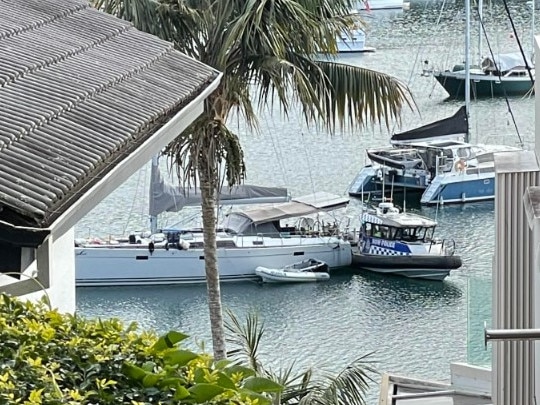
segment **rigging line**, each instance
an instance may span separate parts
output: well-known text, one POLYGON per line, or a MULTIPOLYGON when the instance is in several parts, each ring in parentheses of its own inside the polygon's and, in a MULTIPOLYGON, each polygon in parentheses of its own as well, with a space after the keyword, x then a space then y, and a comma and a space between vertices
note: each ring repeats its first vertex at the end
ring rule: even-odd
MULTIPOLYGON (((312 192, 315 193, 315 187, 313 177, 313 175, 310 164, 310 157, 307 152, 307 148, 303 148, 304 152, 306 155, 307 160, 308 172, 312 189, 312 192)), ((304 124, 303 120, 300 129, 300 133, 302 138, 304 138, 304 132, 303 128, 304 124)), ((304 142, 302 143, 305 145, 308 143, 304 142)))
POLYGON ((514 35, 517 42, 527 70, 533 86, 535 81, 533 75, 532 77, 531 68, 529 65, 523 49, 523 47, 520 40, 513 20, 510 13, 506 0, 503 0, 503 4, 511 24, 514 35))
MULTIPOLYGON (((274 149, 275 156, 277 157, 278 165, 280 169, 283 185, 287 184, 285 180, 286 178, 284 163, 285 159, 284 159, 282 151, 279 147, 278 143, 275 140, 273 136, 274 131, 270 131, 270 140, 272 144, 272 148, 274 149)), ((269 111, 266 113, 270 115, 270 119, 264 119, 267 124, 267 130, 268 128, 268 122, 271 121, 273 125, 273 129, 275 130, 275 123, 273 114, 269 111)), ((261 113, 264 114, 264 112, 261 113)))
MULTIPOLYGON (((524 144, 522 137, 521 137, 513 111, 511 107, 510 102, 506 93, 506 88, 502 87, 504 93, 504 97, 507 107, 509 115, 510 113, 519 142, 520 147, 523 148, 524 144)), ((496 63, 495 58, 485 27, 484 22, 482 18, 480 18, 480 22, 486 41, 492 60, 496 63)), ((500 70, 496 69, 499 80, 502 84, 502 76, 500 70)), ((516 40, 520 43, 518 36, 517 38, 517 33, 515 33, 516 37, 516 40)), ((526 59, 524 58, 526 65, 528 65, 526 59)), ((506 0, 502 0, 504 1, 506 7, 506 0)), ((508 17, 512 20, 510 16, 508 17)), ((523 52, 522 55, 524 57, 523 52)), ((512 23, 513 26, 513 20, 512 23)))
MULTIPOLYGON (((422 46, 418 47, 413 65, 413 67, 411 70, 407 84, 410 85, 412 81, 414 71, 420 57, 420 52, 422 48, 422 46)), ((446 4, 446 0, 443 0, 443 3, 440 9, 436 24, 437 27, 440 27, 440 22, 442 18, 443 12, 444 9, 446 4)), ((426 12, 429 2, 426 2, 424 6, 424 12, 426 12)), ((439 33, 436 29, 435 34, 439 33)))
POLYGON ((129 211, 128 214, 127 220, 125 224, 122 233, 124 236, 129 225, 135 208, 135 204, 138 199, 137 196, 140 186, 141 178, 144 173, 145 178, 146 177, 147 171, 147 166, 149 165, 145 165, 144 168, 140 169, 138 172, 138 176, 135 194, 129 211))

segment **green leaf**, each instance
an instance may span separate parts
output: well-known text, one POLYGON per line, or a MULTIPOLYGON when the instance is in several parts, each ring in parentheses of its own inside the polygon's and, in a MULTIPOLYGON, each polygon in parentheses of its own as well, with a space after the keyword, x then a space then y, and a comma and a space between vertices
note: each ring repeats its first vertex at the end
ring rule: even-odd
POLYGON ((189 389, 191 396, 195 401, 197 403, 202 403, 210 400, 216 396, 224 392, 225 390, 224 388, 211 384, 206 383, 202 383, 194 386, 189 389))
POLYGON ((157 387, 161 388, 160 389, 164 388, 179 387, 186 382, 183 379, 175 377, 171 377, 169 378, 165 378, 158 382, 157 387))
POLYGON ((147 372, 141 368, 130 363, 125 362, 122 366, 122 372, 128 377, 137 381, 142 381, 147 374, 147 372))
POLYGON ((264 392, 279 392, 283 390, 283 386, 269 379, 261 377, 250 377, 244 381, 243 388, 259 393, 264 392))
POLYGON ((228 376, 232 376, 234 374, 242 373, 244 379, 245 378, 250 377, 255 375, 255 371, 247 367, 242 366, 238 365, 233 365, 235 366, 228 367, 222 371, 228 375, 228 376))
POLYGON ((186 365, 190 361, 200 357, 199 355, 193 352, 186 350, 172 350, 167 352, 163 355, 163 359, 167 365, 178 365, 182 366, 186 365))
POLYGON ((266 396, 249 390, 242 389, 240 392, 243 395, 249 398, 253 401, 254 399, 258 399, 257 404, 260 405, 268 405, 272 403, 272 400, 266 396))
POLYGON ((148 374, 144 377, 142 381, 142 385, 146 388, 152 387, 156 386, 156 385, 161 378, 161 376, 157 374, 147 373, 148 374))
POLYGON ((171 331, 160 337, 152 347, 151 350, 155 352, 159 352, 165 350, 169 348, 173 348, 179 342, 189 337, 189 336, 179 332, 171 331))
POLYGON ((223 360, 216 361, 215 364, 215 368, 218 369, 224 369, 232 363, 230 360, 226 359, 221 359, 223 360))
POLYGON ((152 361, 146 361, 142 366, 142 367, 145 371, 149 372, 153 371, 156 365, 156 363, 152 361))
POLYGON ((179 385, 176 389, 175 395, 174 395, 173 399, 176 400, 182 400, 187 398, 190 396, 190 392, 183 386, 179 385))
POLYGON ((217 376, 218 376, 217 383, 218 386, 228 389, 232 389, 236 391, 237 387, 231 378, 224 373, 218 371, 217 376))

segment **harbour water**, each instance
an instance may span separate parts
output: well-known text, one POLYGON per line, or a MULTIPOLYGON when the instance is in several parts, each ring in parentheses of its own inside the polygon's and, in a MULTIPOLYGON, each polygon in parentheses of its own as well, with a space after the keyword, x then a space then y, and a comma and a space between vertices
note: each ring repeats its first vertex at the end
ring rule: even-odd
MULTIPOLYGON (((437 236, 455 240, 458 253, 462 255, 464 265, 441 283, 410 280, 351 271, 333 274, 329 282, 305 285, 262 285, 255 283, 223 284, 222 289, 223 305, 242 317, 249 312, 256 312, 265 324, 261 358, 274 369, 295 364, 298 370, 313 367, 336 373, 357 358, 368 353, 378 370, 445 381, 449 380, 449 363, 456 361, 484 365, 490 362, 490 352, 483 347, 483 325, 491 320, 491 274, 494 234, 493 201, 464 205, 408 208, 439 220, 437 236)), ((241 135, 248 171, 246 183, 287 187, 294 196, 321 190, 343 195, 358 171, 365 163, 365 148, 387 144, 390 132, 382 127, 345 131, 331 135, 320 129, 306 127, 301 117, 293 114, 287 120, 276 111, 272 114, 261 113, 260 134, 248 133, 241 122, 231 121, 231 127, 241 135)), ((366 16, 367 45, 377 47, 376 53, 340 56, 339 60, 392 74, 410 85, 416 104, 415 111, 404 111, 401 129, 406 130, 453 114, 463 102, 448 100, 433 78, 420 75, 424 59, 433 67, 446 60, 447 67, 463 60, 463 16, 461 4, 445 5, 441 3, 411 1, 411 10, 374 12, 366 16)), ((116 317, 161 332, 172 329, 191 335, 190 346, 204 340, 209 351, 211 342, 205 286, 89 288, 77 288, 77 309, 80 315, 91 317, 116 317)), ((534 98, 514 98, 509 100, 510 110, 504 99, 473 100, 471 107, 471 136, 473 142, 517 144, 514 119, 526 149, 534 142, 534 98)), ((141 171, 94 209, 77 227, 78 236, 116 234, 146 226, 146 172, 141 171)), ((491 45, 517 51, 503 5, 486 5, 485 18, 493 39, 491 45)), ((525 49, 530 45, 530 5, 513 0, 510 8, 525 49)), ((357 219, 360 204, 354 200, 346 214, 357 219)), ((370 403, 376 403, 378 376, 367 397, 370 403)))

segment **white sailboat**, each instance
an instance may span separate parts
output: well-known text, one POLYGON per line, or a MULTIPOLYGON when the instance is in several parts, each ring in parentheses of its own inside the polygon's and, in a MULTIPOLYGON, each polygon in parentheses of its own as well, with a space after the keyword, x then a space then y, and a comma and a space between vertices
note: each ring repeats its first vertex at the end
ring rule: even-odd
MULTIPOLYGON (((326 262, 330 268, 349 266, 352 260, 351 244, 341 236, 340 230, 333 224, 320 222, 312 217, 316 214, 344 207, 348 204, 348 199, 322 192, 297 198, 273 206, 239 210, 228 215, 217 233, 217 256, 221 281, 240 281, 257 279, 255 269, 259 266, 280 268, 307 258, 312 258, 326 262)), ((175 229, 160 229, 152 233, 132 235, 125 239, 101 244, 81 241, 75 248, 76 286, 158 285, 202 283, 206 282, 204 256, 204 241, 201 229, 175 229)), ((180 189, 175 189, 162 181, 157 166, 153 166, 152 180, 153 188, 150 215, 154 217, 167 210, 178 211, 182 206, 197 204, 201 195, 187 194, 180 189)), ((285 189, 240 186, 232 193, 222 196, 222 201, 235 199, 244 203, 259 201, 269 202, 273 199, 279 201, 287 197, 285 189)))

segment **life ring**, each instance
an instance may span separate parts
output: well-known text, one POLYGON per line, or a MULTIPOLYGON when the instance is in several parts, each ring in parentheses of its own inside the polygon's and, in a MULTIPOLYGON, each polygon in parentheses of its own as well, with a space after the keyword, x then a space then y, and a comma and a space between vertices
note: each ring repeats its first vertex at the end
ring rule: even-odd
POLYGON ((460 172, 464 171, 467 165, 465 160, 461 159, 455 163, 455 167, 456 171, 460 171, 460 172))

